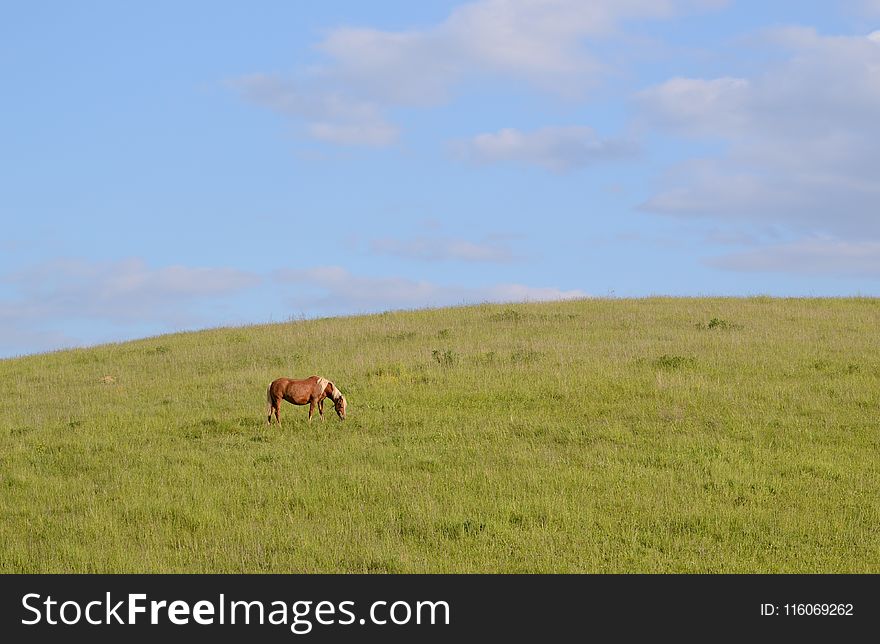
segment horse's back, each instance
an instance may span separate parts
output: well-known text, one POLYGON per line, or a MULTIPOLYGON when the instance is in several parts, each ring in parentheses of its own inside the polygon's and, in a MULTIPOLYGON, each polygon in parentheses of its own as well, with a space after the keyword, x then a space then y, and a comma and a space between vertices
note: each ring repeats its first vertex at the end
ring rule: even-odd
POLYGON ((283 378, 278 378, 272 381, 269 386, 268 391, 270 395, 282 395, 288 384, 291 380, 287 378, 281 377, 283 378))
POLYGON ((295 404, 304 404, 308 402, 311 397, 312 390, 319 379, 319 376, 312 376, 306 379, 298 380, 284 377, 274 380, 269 387, 268 394, 270 399, 283 399, 295 404))

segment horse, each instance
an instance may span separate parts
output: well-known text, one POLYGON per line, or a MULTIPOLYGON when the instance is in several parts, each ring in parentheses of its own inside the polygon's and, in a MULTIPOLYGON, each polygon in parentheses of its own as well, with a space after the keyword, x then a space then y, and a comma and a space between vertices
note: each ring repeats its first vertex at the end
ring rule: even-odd
POLYGON ((323 422, 323 400, 328 397, 334 402, 334 409, 341 420, 345 420, 346 414, 346 400, 334 383, 323 377, 314 375, 306 379, 300 380, 285 378, 278 378, 270 384, 267 393, 268 407, 267 424, 271 425, 273 412, 277 423, 281 427, 280 414, 280 408, 282 399, 296 405, 302 405, 309 404, 308 420, 311 421, 316 405, 323 422))

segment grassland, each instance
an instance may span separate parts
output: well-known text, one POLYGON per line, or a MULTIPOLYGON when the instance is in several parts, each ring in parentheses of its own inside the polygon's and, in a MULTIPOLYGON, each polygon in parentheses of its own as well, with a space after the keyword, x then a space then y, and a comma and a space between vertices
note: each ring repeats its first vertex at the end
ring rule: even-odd
POLYGON ((451 308, 206 331, 0 361, 0 572, 880 572, 880 301, 872 299, 677 299, 653 298, 451 308), (282 429, 265 426, 265 390, 277 376, 306 377, 314 372, 332 378, 349 399, 348 420, 306 421, 306 408, 284 405, 282 429))

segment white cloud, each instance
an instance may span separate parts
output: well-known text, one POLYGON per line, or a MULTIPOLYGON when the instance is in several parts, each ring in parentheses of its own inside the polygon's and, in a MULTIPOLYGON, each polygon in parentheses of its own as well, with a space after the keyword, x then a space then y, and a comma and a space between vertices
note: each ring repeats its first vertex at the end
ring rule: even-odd
POLYGON ((393 143, 398 138, 398 129, 386 121, 380 109, 374 102, 353 99, 340 93, 312 87, 310 91, 292 81, 272 76, 256 74, 232 81, 230 85, 239 90, 244 98, 286 116, 302 119, 307 123, 306 132, 315 139, 342 145, 384 146, 393 143))
POLYGON ((512 161, 539 165, 554 171, 560 172, 587 165, 599 161, 614 159, 634 153, 636 147, 627 141, 610 139, 600 139, 591 128, 578 126, 564 127, 546 127, 530 132, 524 132, 514 129, 503 129, 495 133, 485 133, 458 144, 457 149, 467 158, 484 163, 512 161))
POLYGON ((880 16, 880 0, 850 0, 851 3, 855 3, 857 9, 866 14, 872 16, 880 16))
POLYGON ((666 214, 700 216, 778 223, 802 232, 830 234, 843 237, 880 236, 880 221, 876 208, 880 194, 880 118, 880 41, 864 36, 828 37, 804 28, 786 28, 766 33, 767 41, 784 49, 788 57, 751 78, 673 79, 640 93, 639 100, 649 120, 685 136, 726 142, 726 151, 715 157, 690 161, 668 175, 661 190, 644 203, 642 209, 666 214))
POLYGON ((653 119, 661 125, 692 135, 725 136, 741 130, 747 125, 744 105, 749 95, 750 86, 748 79, 725 77, 708 80, 676 77, 640 93, 637 98, 651 109, 653 119))
POLYGON ((354 95, 367 97, 382 104, 431 105, 446 99, 450 88, 461 76, 464 55, 442 39, 427 33, 395 33, 366 28, 345 27, 332 30, 318 48, 332 59, 331 63, 312 71, 330 84, 345 87, 354 95))
POLYGON ((670 18, 680 12, 723 6, 724 0, 493 0, 480 0, 458 6, 440 23, 418 29, 394 31, 348 26, 331 29, 315 48, 327 58, 324 62, 299 71, 295 81, 255 74, 232 82, 248 100, 306 122, 306 134, 331 143, 362 145, 387 145, 395 140, 398 130, 387 122, 382 111, 393 105, 428 106, 448 100, 455 88, 470 80, 505 79, 559 95, 579 98, 599 82, 609 69, 590 49, 590 45, 619 34, 621 25, 630 20, 670 18))
POLYGON ((0 303, 0 358, 9 357, 64 347, 72 347, 78 344, 77 340, 62 330, 42 330, 35 327, 38 321, 31 319, 23 319, 19 311, 8 305, 0 303))
POLYGON ((93 262, 81 260, 55 260, 6 276, 1 280, 17 290, 18 297, 3 304, 0 316, 23 327, 36 321, 43 322, 59 319, 98 319, 120 323, 151 321, 173 322, 188 317, 189 306, 194 300, 222 297, 255 285, 261 279, 255 275, 230 268, 197 268, 175 265, 153 269, 140 259, 128 259, 114 262, 93 262))
POLYGON ((302 270, 284 269, 276 272, 275 277, 279 282, 297 285, 300 293, 290 300, 293 306, 335 313, 348 313, 374 311, 397 308, 414 308, 484 302, 533 301, 568 299, 587 297, 586 293, 579 290, 563 290, 553 287, 535 287, 519 284, 500 284, 478 287, 439 284, 396 277, 368 277, 356 276, 339 266, 326 266, 302 270), (303 290, 312 291, 307 295, 303 290))
POLYGON ((451 260, 457 260, 471 262, 508 262, 513 260, 514 256, 510 249, 496 241, 488 240, 481 243, 472 242, 468 240, 439 237, 418 237, 413 239, 403 240, 391 238, 374 239, 370 243, 370 251, 377 254, 390 255, 404 258, 430 261, 451 260))
POLYGON ((398 32, 346 27, 332 30, 318 48, 332 58, 334 64, 324 72, 357 86, 360 91, 386 102, 423 104, 445 98, 453 85, 466 77, 481 74, 499 75, 528 82, 537 87, 563 94, 577 94, 593 85, 605 71, 605 66, 585 47, 585 43, 616 35, 621 24, 627 20, 668 18, 681 11, 722 6, 724 2, 710 1, 648 0, 481 0, 458 6, 442 23, 426 28, 398 32))
POLYGON ((708 260, 709 265, 729 270, 749 272, 777 272, 803 274, 874 277, 880 276, 880 241, 846 241, 830 238, 808 238, 796 241, 728 255, 708 260))

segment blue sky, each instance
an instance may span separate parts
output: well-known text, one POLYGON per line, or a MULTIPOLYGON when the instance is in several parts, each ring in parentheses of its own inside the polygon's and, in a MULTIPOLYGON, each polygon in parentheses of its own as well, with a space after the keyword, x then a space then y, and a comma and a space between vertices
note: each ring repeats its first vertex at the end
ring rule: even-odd
POLYGON ((0 357, 200 328, 469 302, 650 295, 878 295, 880 271, 880 1, 769 2, 706 0, 521 0, 327 2, 6 3, 0 16, 0 73, 4 79, 0 160, 0 357))

